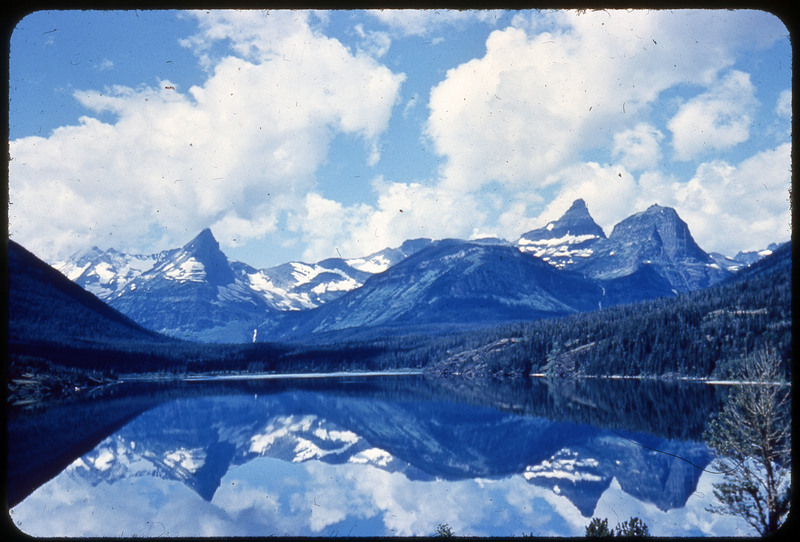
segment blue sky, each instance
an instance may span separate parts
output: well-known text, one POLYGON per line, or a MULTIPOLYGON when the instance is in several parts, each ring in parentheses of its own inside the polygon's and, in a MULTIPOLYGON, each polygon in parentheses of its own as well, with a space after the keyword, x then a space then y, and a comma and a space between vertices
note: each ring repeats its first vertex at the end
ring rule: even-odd
POLYGON ((790 239, 791 51, 788 31, 776 16, 760 11, 474 11, 294 11, 38 11, 20 20, 10 39, 10 97, 9 236, 51 263, 93 246, 146 253, 179 246, 210 226, 228 257, 262 268, 292 260, 315 261, 332 256, 359 257, 415 237, 500 237, 511 240, 561 215, 580 196, 608 235, 616 222, 655 203, 675 207, 702 248, 730 255, 790 239))

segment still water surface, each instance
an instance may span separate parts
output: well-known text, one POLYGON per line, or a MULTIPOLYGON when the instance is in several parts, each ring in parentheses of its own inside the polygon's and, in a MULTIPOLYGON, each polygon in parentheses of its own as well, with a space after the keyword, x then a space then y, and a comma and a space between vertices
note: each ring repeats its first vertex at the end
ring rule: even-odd
POLYGON ((35 536, 300 536, 431 535, 445 522, 459 535, 492 536, 582 536, 592 516, 608 518, 610 527, 633 516, 643 519, 655 536, 753 535, 745 523, 704 510, 713 500, 710 455, 700 436, 708 415, 719 409, 724 391, 702 384, 595 381, 549 383, 545 380, 499 383, 436 382, 417 376, 373 377, 138 385, 110 397, 10 422, 9 496, 17 487, 19 502, 9 512, 20 530, 35 536), (49 472, 39 487, 24 487, 30 472, 49 472), (77 452, 40 463, 49 447, 77 452), (61 443, 69 434, 93 436, 61 443))

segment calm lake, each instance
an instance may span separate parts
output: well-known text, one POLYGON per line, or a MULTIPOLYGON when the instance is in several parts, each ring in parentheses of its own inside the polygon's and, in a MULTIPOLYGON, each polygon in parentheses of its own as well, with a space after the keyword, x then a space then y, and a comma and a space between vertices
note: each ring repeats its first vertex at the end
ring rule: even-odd
POLYGON ((707 384, 609 380, 477 382, 434 380, 409 375, 168 383, 134 383, 116 387, 106 396, 41 412, 17 413, 9 418, 9 498, 11 519, 22 532, 35 536, 107 537, 309 535, 313 536, 432 535, 444 523, 460 536, 581 536, 593 516, 608 518, 611 527, 636 515, 658 536, 755 535, 744 522, 705 511, 713 501, 712 484, 722 478, 710 472, 712 459, 700 436, 710 413, 718 411, 728 390, 707 384))

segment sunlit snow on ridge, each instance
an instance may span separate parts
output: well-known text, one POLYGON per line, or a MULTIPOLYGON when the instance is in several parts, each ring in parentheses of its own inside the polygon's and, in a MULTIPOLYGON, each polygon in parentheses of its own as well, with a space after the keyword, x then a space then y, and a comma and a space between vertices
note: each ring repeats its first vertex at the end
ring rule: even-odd
POLYGON ((72 281, 74 281, 78 278, 91 266, 91 261, 83 265, 78 265, 73 262, 56 262, 51 265, 72 281))
POLYGON ((362 258, 346 260, 346 263, 357 270, 373 274, 381 273, 387 270, 392 265, 391 261, 381 254, 378 254, 371 258, 362 258))
POLYGON ((591 234, 577 235, 568 234, 558 238, 538 239, 534 240, 521 237, 517 242, 517 247, 521 252, 532 254, 558 268, 562 268, 575 262, 572 258, 587 258, 593 255, 594 251, 590 248, 579 248, 580 245, 589 241, 601 239, 596 235, 591 234))
POLYGON ((248 280, 249 285, 253 290, 262 294, 267 301, 280 310, 298 310, 315 308, 317 304, 313 302, 306 292, 295 293, 275 284, 270 276, 263 270, 258 270, 257 272, 246 275, 248 280))
POLYGON ((361 286, 361 283, 352 278, 349 277, 344 280, 338 281, 333 281, 326 283, 321 283, 312 288, 312 292, 318 295, 333 291, 339 291, 346 292, 352 290, 361 286))
POLYGON ((386 467, 395 458, 388 452, 379 448, 369 448, 371 449, 364 450, 350 457, 349 462, 360 464, 365 464, 369 463, 381 467, 386 467))
POLYGON ((518 241, 518 244, 524 246, 548 246, 569 245, 581 243, 593 239, 598 239, 598 236, 589 234, 583 235, 572 235, 568 234, 559 238, 542 239, 538 240, 530 240, 523 237, 518 241))
POLYGON ((184 282, 188 281, 197 282, 203 282, 206 275, 205 268, 201 262, 193 258, 189 258, 176 267, 171 263, 166 265, 163 270, 166 277, 173 280, 184 282))

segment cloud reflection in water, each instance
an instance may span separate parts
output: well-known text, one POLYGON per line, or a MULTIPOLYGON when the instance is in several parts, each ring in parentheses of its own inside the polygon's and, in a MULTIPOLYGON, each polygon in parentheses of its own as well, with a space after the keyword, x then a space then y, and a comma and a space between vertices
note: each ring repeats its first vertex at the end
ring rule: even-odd
MULTIPOLYGON (((563 423, 450 401, 416 402, 297 391, 258 397, 242 396, 179 399, 149 410, 106 439, 11 510, 12 520, 26 533, 35 536, 107 536, 111 537, 308 535, 312 536, 431 535, 439 524, 448 523, 458 535, 493 536, 532 534, 539 536, 582 536, 592 516, 607 517, 611 525, 637 515, 649 525, 651 534, 664 536, 749 535, 747 527, 729 517, 710 515, 705 509, 712 496, 713 474, 698 475, 681 460, 641 448, 613 432, 583 424, 563 423)), ((655 438, 649 443, 689 457, 705 454, 696 443, 655 438)))

